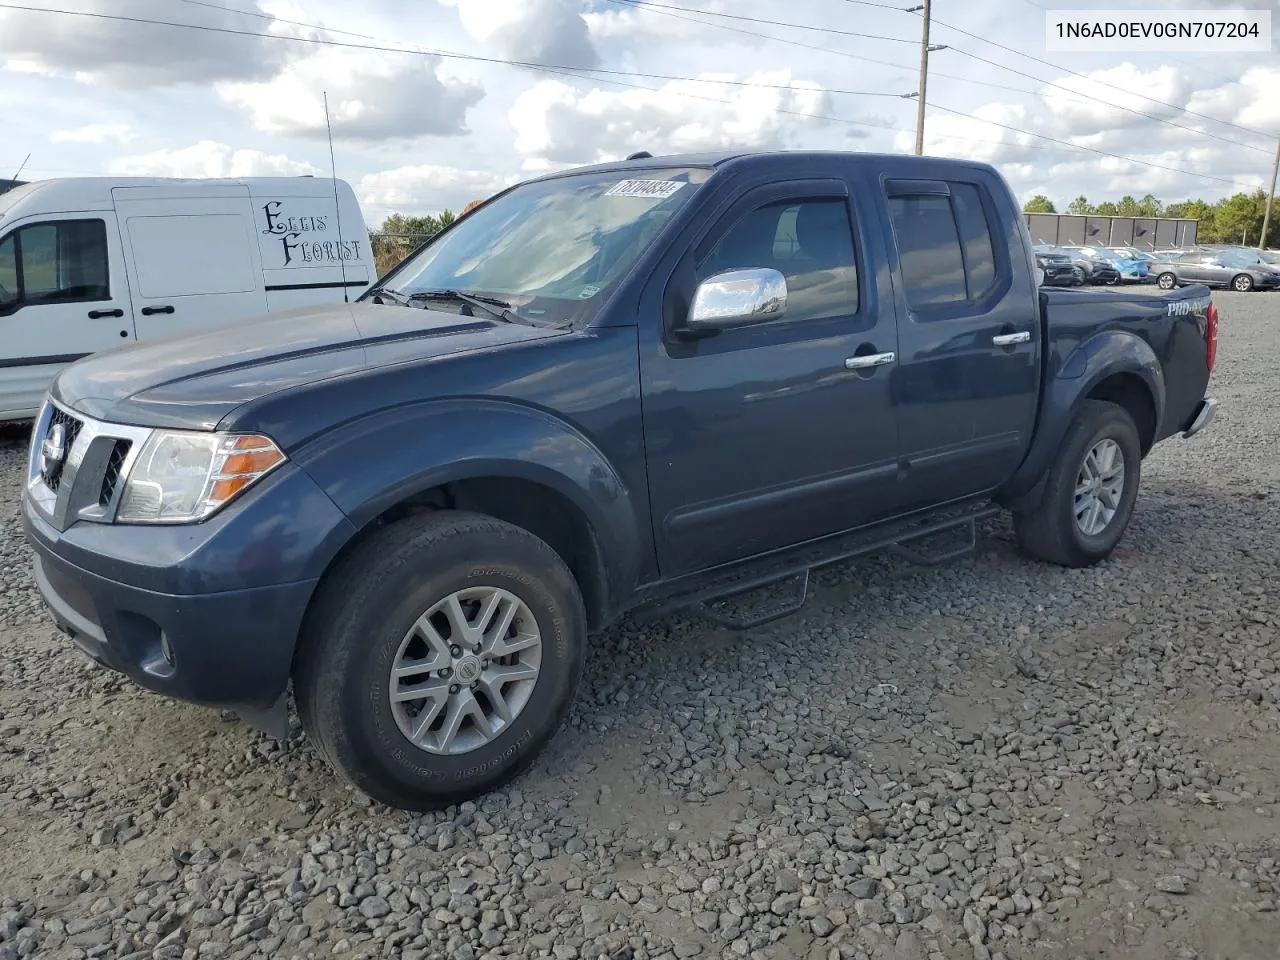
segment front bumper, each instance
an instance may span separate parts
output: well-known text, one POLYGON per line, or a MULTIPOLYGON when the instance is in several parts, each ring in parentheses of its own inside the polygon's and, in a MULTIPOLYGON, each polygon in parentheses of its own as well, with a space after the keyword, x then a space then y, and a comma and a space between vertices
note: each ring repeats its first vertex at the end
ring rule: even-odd
POLYGON ((123 480, 108 481, 112 470, 100 447, 113 448, 115 433, 128 429, 71 414, 83 424, 74 435, 59 482, 51 486, 40 472, 34 452, 51 419, 47 408, 33 435, 33 454, 20 504, 24 532, 34 554, 34 581, 58 626, 93 660, 125 674, 145 688, 191 702, 235 708, 243 716, 278 704, 287 686, 296 642, 310 598, 328 563, 355 528, 306 472, 288 461, 220 511, 200 523, 143 525, 114 523, 108 514, 123 480))
POLYGON ((202 595, 184 596, 159 593, 107 580, 59 558, 37 538, 33 538, 35 583, 57 626, 82 652, 101 665, 123 673, 145 689, 195 703, 256 711, 269 708, 283 696, 289 677, 295 639, 315 583, 305 582, 202 595))

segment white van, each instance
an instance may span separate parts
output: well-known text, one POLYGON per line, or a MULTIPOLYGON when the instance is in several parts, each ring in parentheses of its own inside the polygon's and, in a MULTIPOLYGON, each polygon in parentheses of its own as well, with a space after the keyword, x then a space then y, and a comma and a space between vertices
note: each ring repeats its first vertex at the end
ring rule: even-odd
POLYGON ((65 365, 84 356, 126 343, 321 302, 356 298, 377 278, 367 227, 350 185, 335 180, 309 177, 266 177, 235 179, 80 178, 34 181, 0 194, 0 422, 34 417, 52 377, 65 365))

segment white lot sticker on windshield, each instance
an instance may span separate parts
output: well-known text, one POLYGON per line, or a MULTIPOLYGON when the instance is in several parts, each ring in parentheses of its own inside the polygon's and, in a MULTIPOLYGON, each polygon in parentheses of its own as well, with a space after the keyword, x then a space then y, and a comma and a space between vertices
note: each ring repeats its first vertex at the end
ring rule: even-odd
POLYGON ((665 199, 671 196, 686 184, 678 181, 644 180, 620 180, 606 192, 605 196, 618 196, 665 199))

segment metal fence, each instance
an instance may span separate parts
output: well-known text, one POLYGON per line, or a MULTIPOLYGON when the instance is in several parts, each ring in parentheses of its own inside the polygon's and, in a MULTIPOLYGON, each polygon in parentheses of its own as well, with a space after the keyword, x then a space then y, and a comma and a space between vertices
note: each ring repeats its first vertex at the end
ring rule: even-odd
POLYGON ((1033 242, 1056 245, 1077 246, 1095 245, 1130 246, 1149 251, 1182 247, 1192 247, 1196 245, 1198 221, 1193 219, 1057 214, 1024 213, 1033 242))

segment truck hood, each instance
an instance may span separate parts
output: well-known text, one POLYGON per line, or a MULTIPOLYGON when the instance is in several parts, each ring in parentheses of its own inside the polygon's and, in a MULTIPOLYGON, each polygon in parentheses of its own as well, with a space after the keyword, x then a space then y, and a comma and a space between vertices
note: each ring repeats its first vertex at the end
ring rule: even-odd
POLYGON ((280 391, 381 366, 414 361, 430 361, 458 354, 562 335, 567 332, 425 309, 364 303, 322 305, 272 313, 186 335, 160 338, 92 355, 65 368, 54 381, 50 392, 59 403, 89 416, 118 423, 211 430, 237 406, 280 391))

